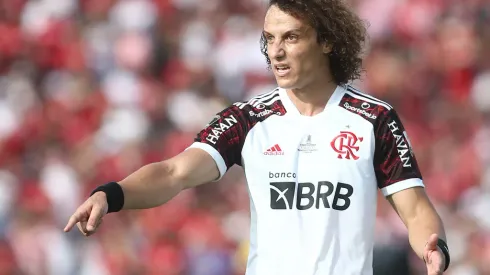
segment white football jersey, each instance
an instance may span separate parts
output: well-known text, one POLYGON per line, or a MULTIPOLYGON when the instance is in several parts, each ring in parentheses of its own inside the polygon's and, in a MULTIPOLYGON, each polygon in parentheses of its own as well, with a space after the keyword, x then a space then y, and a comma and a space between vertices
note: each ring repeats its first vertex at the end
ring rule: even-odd
POLYGON ((422 178, 404 128, 394 109, 389 104, 360 92, 350 86, 338 86, 322 113, 311 117, 301 115, 283 88, 278 88, 269 93, 257 96, 248 101, 236 103, 219 113, 198 135, 194 143, 189 147, 203 149, 213 157, 222 177, 233 164, 244 167, 249 192, 251 217, 250 246, 246 275, 372 275, 373 249, 377 199, 377 187, 386 196, 405 189, 423 185, 422 178))

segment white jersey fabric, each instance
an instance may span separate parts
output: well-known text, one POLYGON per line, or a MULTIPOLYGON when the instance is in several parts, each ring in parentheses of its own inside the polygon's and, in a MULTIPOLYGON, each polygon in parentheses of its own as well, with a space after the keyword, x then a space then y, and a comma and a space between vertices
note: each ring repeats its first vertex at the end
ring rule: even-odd
POLYGON ((241 165, 244 169, 249 189, 251 218, 250 247, 246 275, 372 275, 373 248, 377 193, 378 187, 386 197, 404 189, 423 185, 421 175, 402 124, 395 111, 389 104, 360 92, 350 86, 338 86, 322 113, 311 117, 301 115, 283 88, 278 88, 269 93, 257 96, 246 102, 238 102, 219 113, 198 135, 194 143, 189 147, 203 149, 213 157, 222 177, 233 164, 241 165))

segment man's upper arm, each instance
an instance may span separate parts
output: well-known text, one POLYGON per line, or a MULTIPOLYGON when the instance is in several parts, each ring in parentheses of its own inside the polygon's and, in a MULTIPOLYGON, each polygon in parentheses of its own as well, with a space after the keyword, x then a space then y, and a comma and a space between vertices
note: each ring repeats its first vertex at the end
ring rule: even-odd
POLYGON ((184 189, 191 188, 215 180, 219 177, 220 173, 216 163, 212 156, 205 151, 195 148, 189 148, 189 149, 172 158, 165 161, 168 166, 169 166, 173 176, 182 183, 184 189))
POLYGON ((419 186, 423 188, 422 176, 406 132, 401 121, 396 113, 394 109, 387 109, 379 117, 374 126, 374 131, 376 143, 374 158, 374 167, 379 187, 384 195, 388 196, 406 189, 419 186))

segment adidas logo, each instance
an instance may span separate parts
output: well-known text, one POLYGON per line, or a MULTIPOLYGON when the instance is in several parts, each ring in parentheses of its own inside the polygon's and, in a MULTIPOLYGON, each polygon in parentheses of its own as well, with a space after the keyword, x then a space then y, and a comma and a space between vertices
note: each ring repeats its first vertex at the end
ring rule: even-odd
POLYGON ((284 153, 283 151, 278 144, 275 144, 275 145, 271 147, 264 152, 264 155, 284 155, 284 153))

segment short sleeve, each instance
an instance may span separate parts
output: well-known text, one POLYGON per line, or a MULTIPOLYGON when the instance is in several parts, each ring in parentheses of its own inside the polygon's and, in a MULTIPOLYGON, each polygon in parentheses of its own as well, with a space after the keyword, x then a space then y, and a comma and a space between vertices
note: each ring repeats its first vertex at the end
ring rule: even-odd
POLYGON ((375 123, 374 131, 376 144, 374 158, 374 167, 377 179, 378 186, 385 197, 405 189, 418 186, 424 187, 421 174, 407 134, 395 110, 391 109, 382 114, 375 123))
POLYGON ((235 164, 241 165, 241 151, 243 147, 243 143, 247 132, 247 127, 246 119, 242 110, 233 105, 216 114, 207 125, 197 135, 193 144, 188 148, 199 148, 205 151, 211 155, 215 161, 220 172, 218 180, 223 177, 227 170, 235 164))

